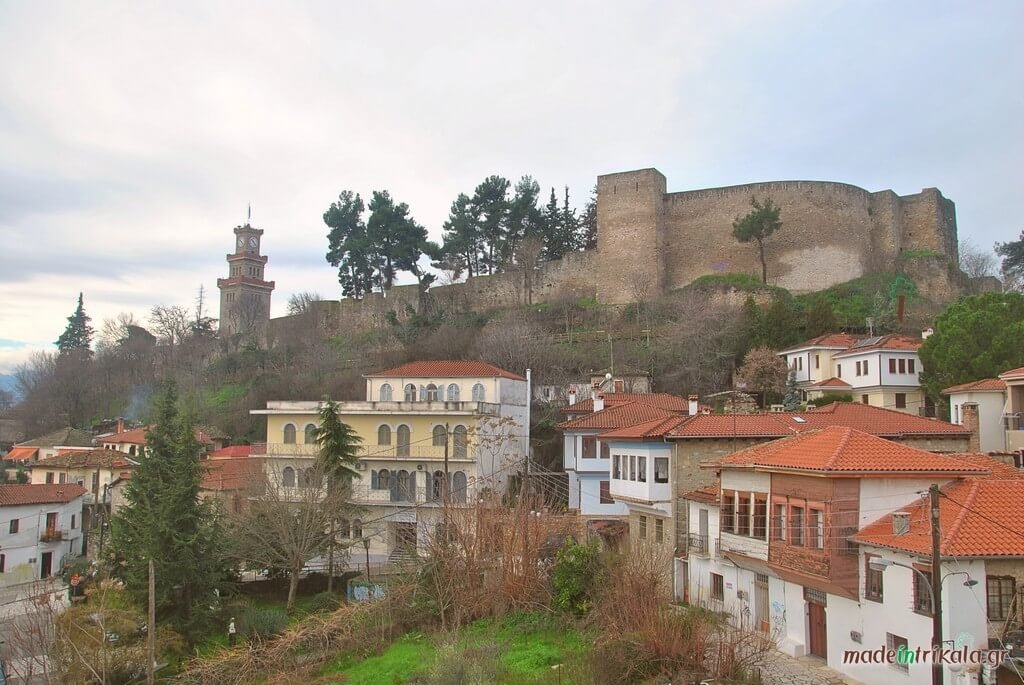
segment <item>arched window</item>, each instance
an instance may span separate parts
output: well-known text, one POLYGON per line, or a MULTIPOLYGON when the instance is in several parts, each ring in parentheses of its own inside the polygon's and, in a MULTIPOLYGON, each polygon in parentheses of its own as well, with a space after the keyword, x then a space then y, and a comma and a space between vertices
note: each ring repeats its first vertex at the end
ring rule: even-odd
POLYGON ((456 425, 453 431, 454 439, 454 458, 466 458, 467 454, 467 430, 465 426, 461 425, 456 425))
POLYGON ((447 401, 451 401, 454 402, 459 401, 459 386, 453 383, 448 386, 447 391, 447 401))
POLYGON ((307 424, 304 430, 304 440, 305 444, 313 444, 317 443, 316 433, 317 427, 315 424, 309 423, 311 424, 307 424))
POLYGON ((290 466, 284 468, 282 474, 282 480, 283 486, 288 487, 295 487, 296 481, 295 470, 290 466))
POLYGON ((426 401, 439 401, 439 395, 438 388, 435 384, 431 383, 426 386, 426 401))
POLYGON ((485 401, 485 393, 484 386, 480 383, 476 383, 472 389, 472 400, 477 402, 481 402, 485 401))
POLYGON ((426 386, 420 384, 419 389, 419 400, 421 401, 425 401, 427 400, 426 391, 426 386))
POLYGON ((391 475, 388 469, 382 469, 378 471, 377 480, 377 488, 381 490, 389 490, 391 487, 391 475))
POLYGON ((385 383, 380 387, 379 392, 379 400, 382 402, 388 402, 392 401, 392 385, 385 383))
POLYGON ((444 473, 441 471, 435 471, 431 480, 429 493, 431 502, 439 502, 443 500, 444 484, 444 473))
POLYGON ((467 500, 467 479, 465 473, 461 471, 457 471, 453 475, 452 481, 451 500, 456 503, 464 504, 467 500))
POLYGON ((409 427, 403 424, 398 426, 397 431, 397 456, 410 456, 411 451, 410 447, 411 443, 411 436, 409 427))
POLYGON ((433 446, 444 447, 447 441, 447 432, 445 426, 438 425, 433 428, 432 437, 432 442, 433 446))
POLYGON ((313 468, 308 468, 301 471, 301 487, 309 488, 315 486, 314 480, 315 480, 313 468))
POLYGON ((338 527, 338 533, 341 538, 349 538, 351 534, 351 528, 349 520, 344 518, 339 520, 338 527))
POLYGON ((416 401, 416 386, 410 383, 404 387, 404 402, 412 402, 416 401))
POLYGON ((397 482, 398 500, 404 502, 415 502, 415 497, 414 476, 405 470, 400 470, 397 475, 397 482))
POLYGON ((296 425, 289 423, 284 426, 283 435, 283 440, 285 444, 296 444, 296 425))
POLYGON ((353 519, 351 529, 352 538, 363 538, 362 523, 360 519, 353 519))
POLYGON ((386 425, 381 425, 378 429, 378 445, 391 445, 391 431, 390 426, 386 425))

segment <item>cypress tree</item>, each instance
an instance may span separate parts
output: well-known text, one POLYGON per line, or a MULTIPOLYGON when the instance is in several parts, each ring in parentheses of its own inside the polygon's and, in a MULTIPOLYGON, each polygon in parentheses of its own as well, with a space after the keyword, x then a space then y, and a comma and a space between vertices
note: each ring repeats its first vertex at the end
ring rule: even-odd
POLYGON ((92 355, 91 345, 93 330, 89 323, 91 319, 84 312, 83 295, 80 291, 75 312, 69 317, 66 329, 59 337, 56 343, 61 355, 80 353, 88 356, 92 355))

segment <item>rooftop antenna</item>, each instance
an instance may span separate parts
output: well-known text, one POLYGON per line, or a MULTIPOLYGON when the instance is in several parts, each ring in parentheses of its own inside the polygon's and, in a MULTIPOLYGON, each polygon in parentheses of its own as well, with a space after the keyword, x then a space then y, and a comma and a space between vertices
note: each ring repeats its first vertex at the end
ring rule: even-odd
POLYGON ((869 336, 873 336, 873 327, 874 321, 873 317, 868 317, 867 316, 866 321, 869 331, 869 336))
POLYGON ((247 217, 246 226, 250 226, 251 224, 251 203, 249 203, 247 207, 247 217))

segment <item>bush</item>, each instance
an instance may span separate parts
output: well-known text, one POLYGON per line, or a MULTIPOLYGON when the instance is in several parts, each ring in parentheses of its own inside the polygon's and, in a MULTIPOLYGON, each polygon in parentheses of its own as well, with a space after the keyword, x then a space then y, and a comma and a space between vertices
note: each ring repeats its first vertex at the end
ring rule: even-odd
POLYGON ((499 658, 501 650, 497 644, 486 643, 465 649, 459 649, 453 644, 444 645, 438 651, 437 658, 427 675, 416 682, 421 682, 425 685, 489 685, 503 681, 504 669, 499 658))
POLYGON ((853 395, 848 393, 826 393, 824 396, 808 400, 807 404, 812 404, 816 407, 822 407, 835 402, 843 402, 852 403, 855 401, 853 395))
POLYGON ((265 640, 284 631, 288 624, 288 617, 285 609, 265 607, 250 607, 245 609, 240 618, 240 632, 245 635, 251 640, 265 640))
POLYGON ((315 613, 324 613, 337 610, 340 607, 341 603, 335 593, 325 591, 314 595, 310 603, 310 610, 315 613))
POLYGON ((571 539, 567 539, 565 544, 558 553, 554 568, 552 580, 555 592, 555 607, 561 611, 582 616, 592 608, 595 579, 600 570, 600 550, 596 541, 592 540, 584 544, 580 544, 571 539))

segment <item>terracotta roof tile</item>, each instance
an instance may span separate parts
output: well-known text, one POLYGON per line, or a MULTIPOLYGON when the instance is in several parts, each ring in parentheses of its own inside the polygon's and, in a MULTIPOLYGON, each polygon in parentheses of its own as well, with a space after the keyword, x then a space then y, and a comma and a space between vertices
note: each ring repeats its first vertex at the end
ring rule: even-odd
POLYGON ((832 426, 826 428, 757 445, 729 455, 708 465, 714 467, 758 467, 766 469, 800 470, 825 472, 884 473, 940 473, 954 475, 987 475, 989 470, 966 460, 936 454, 904 445, 846 427, 832 426))
POLYGON ((1010 370, 999 374, 999 379, 1010 380, 1024 378, 1024 366, 1016 369, 1010 370))
POLYGON ((262 473, 262 461, 248 456, 240 457, 205 460, 200 464, 203 470, 202 476, 201 489, 223 491, 247 489, 257 483, 262 473))
POLYGON ((75 447, 90 447, 94 445, 93 435, 90 432, 69 427, 66 427, 39 437, 27 440, 17 444, 16 446, 45 447, 54 447, 58 446, 75 447))
POLYGON ((209 459, 218 459, 227 458, 246 457, 251 455, 252 451, 252 445, 233 445, 212 451, 207 455, 209 459))
POLYGON ((713 504, 720 504, 720 481, 716 480, 713 484, 705 486, 683 494, 682 498, 689 500, 713 504))
POLYGON ((947 387, 940 392, 945 395, 961 392, 982 391, 1005 391, 1007 386, 1004 381, 997 379, 984 379, 947 387))
MULTIPOLYGON (((605 392, 600 394, 604 397, 604 405, 606 409, 632 402, 639 402, 677 413, 688 413, 688 399, 665 393, 621 393, 605 392)), ((589 398, 561 408, 562 412, 571 414, 588 413, 593 411, 593 400, 589 398)))
POLYGON ((32 504, 55 503, 67 503, 87 493, 87 489, 76 484, 9 484, 0 486, 0 506, 12 506, 32 504))
POLYGON ((831 378, 814 383, 809 387, 829 387, 850 388, 853 386, 845 381, 837 377, 831 377, 831 378))
POLYGON ((446 360, 434 360, 432 361, 416 361, 407 363, 391 369, 365 375, 364 377, 436 378, 473 377, 499 377, 525 381, 524 377, 488 363, 480 361, 446 360))
POLYGON ((895 334, 880 336, 877 342, 870 344, 863 344, 870 339, 865 339, 858 342, 861 346, 855 346, 841 352, 835 354, 833 358, 838 358, 870 352, 884 350, 916 352, 921 346, 923 341, 921 339, 895 334))
POLYGON ((781 351, 780 353, 811 347, 838 348, 847 349, 857 342, 858 337, 847 333, 829 333, 809 340, 781 351))
POLYGON ((639 424, 615 429, 601 433, 601 438, 605 440, 620 439, 662 439, 672 430, 690 418, 676 415, 665 418, 658 418, 639 424))
POLYGON ((133 464, 125 453, 112 449, 97 448, 89 451, 70 451, 33 463, 31 468, 127 468, 133 464))
MULTIPOLYGON (((146 445, 146 433, 151 429, 150 425, 141 427, 121 432, 99 437, 97 441, 103 444, 123 444, 146 445)), ((195 439, 200 442, 206 444, 210 443, 215 439, 224 437, 221 431, 214 428, 197 426, 194 430, 195 439)))
POLYGON ((655 420, 664 420, 670 418, 679 418, 678 414, 642 403, 628 403, 619 406, 592 413, 558 424, 557 427, 563 430, 608 430, 635 426, 655 420))

